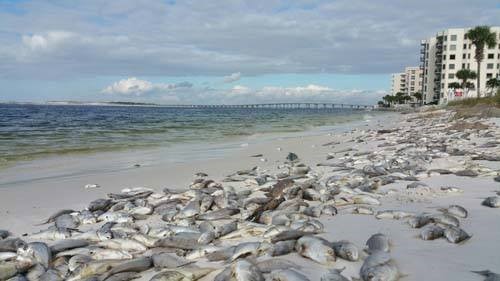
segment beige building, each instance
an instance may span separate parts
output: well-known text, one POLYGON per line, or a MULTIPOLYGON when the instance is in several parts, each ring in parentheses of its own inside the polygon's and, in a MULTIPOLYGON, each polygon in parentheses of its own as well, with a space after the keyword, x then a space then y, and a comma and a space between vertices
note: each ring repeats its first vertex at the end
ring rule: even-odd
POLYGON ((391 93, 391 95, 396 95, 396 93, 401 92, 406 92, 406 73, 395 73, 393 74, 392 74, 391 93))
POLYGON ((417 92, 422 92, 422 86, 423 72, 421 67, 406 67, 404 72, 400 73, 396 73, 392 74, 391 89, 391 95, 395 95, 399 92, 402 92, 412 97, 417 92))
MULTIPOLYGON (((420 59, 423 72, 423 81, 422 90, 424 103, 444 103, 457 98, 475 97, 477 93, 477 88, 467 90, 459 89, 453 89, 449 87, 450 83, 457 82, 462 82, 456 78, 456 71, 463 69, 469 69, 477 72, 477 64, 474 58, 475 46, 466 38, 466 34, 469 28, 453 28, 439 32, 434 36, 422 41, 421 44, 420 59)), ((487 95, 489 89, 486 88, 486 81, 492 78, 499 77, 500 69, 500 26, 490 28, 491 31, 496 33, 497 39, 497 45, 492 48, 485 47, 484 54, 484 59, 481 64, 480 85, 480 90, 481 96, 487 95)), ((470 81, 476 86, 476 81, 470 81)))

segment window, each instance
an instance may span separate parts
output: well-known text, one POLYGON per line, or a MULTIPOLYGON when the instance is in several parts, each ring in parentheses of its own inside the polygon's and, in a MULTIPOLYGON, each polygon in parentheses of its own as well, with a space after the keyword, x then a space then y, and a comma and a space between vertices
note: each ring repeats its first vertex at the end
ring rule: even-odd
POLYGON ((500 63, 498 64, 497 65, 497 69, 500 69, 500 63))
POLYGON ((446 60, 446 55, 443 55, 443 60, 446 60))
POLYGON ((444 41, 447 41, 447 36, 445 34, 444 39, 444 41))
POLYGON ((455 76, 455 74, 453 73, 449 73, 448 76, 449 79, 453 79, 455 76))
POLYGON ((466 59, 466 54, 464 53, 462 57, 464 59, 466 59))
POLYGON ((442 69, 446 69, 446 64, 443 64, 442 67, 442 69))
POLYGON ((493 78, 493 74, 491 73, 487 73, 486 76, 488 78, 493 78))
POLYGON ((468 49, 471 49, 472 44, 469 44, 468 47, 468 49))
POLYGON ((415 85, 415 82, 413 81, 412 80, 410 84, 413 86, 415 85))
POLYGON ((468 39, 467 38, 467 34, 464 34, 464 40, 468 39))
POLYGON ((465 69, 465 63, 462 64, 462 69, 465 69))
POLYGON ((463 44, 463 49, 467 49, 467 44, 463 44))
POLYGON ((467 69, 470 69, 470 65, 471 64, 467 63, 467 69))
POLYGON ((455 65, 453 64, 449 64, 449 68, 450 70, 455 69, 455 65))
POLYGON ((412 87, 411 86, 410 91, 414 91, 414 87, 412 87))
POLYGON ((487 65, 487 69, 493 69, 494 68, 494 64, 492 63, 488 63, 487 65))
POLYGON ((454 44, 450 45, 449 51, 450 50, 451 51, 455 51, 456 50, 456 46, 457 45, 454 44))
POLYGON ((444 88, 444 85, 446 84, 442 83, 441 84, 441 88, 444 88))
POLYGON ((450 55, 450 60, 455 60, 455 55, 453 54, 454 55, 450 55))
POLYGON ((447 49, 447 45, 444 45, 443 48, 444 51, 448 50, 447 49))
POLYGON ((450 38, 451 41, 456 41, 457 39, 457 35, 451 35, 450 38))
POLYGON ((467 54, 467 59, 470 59, 470 54, 471 53, 467 54))
POLYGON ((445 79, 445 74, 442 74, 442 79, 445 79))
POLYGON ((487 58, 490 59, 494 59, 494 54, 488 54, 487 58))

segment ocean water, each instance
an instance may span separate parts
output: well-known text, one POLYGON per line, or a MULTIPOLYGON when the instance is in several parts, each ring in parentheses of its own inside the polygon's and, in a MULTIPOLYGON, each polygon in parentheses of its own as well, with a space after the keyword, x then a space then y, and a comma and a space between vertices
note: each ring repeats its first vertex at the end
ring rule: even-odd
POLYGON ((315 127, 329 126, 362 119, 366 112, 343 109, 327 110, 305 109, 194 109, 158 107, 120 106, 66 105, 34 105, 0 104, 0 168, 10 166, 20 161, 28 161, 50 156, 107 151, 134 149, 191 144, 202 145, 269 133, 305 131, 315 127))

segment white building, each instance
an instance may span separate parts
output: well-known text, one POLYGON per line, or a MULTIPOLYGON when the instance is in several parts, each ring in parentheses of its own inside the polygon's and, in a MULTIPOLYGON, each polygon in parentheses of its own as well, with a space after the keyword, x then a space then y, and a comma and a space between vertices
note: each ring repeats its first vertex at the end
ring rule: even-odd
POLYGON ((396 73, 392 74, 391 89, 391 95, 395 95, 399 92, 402 92, 409 96, 413 97, 414 94, 422 91, 423 72, 421 68, 417 66, 415 67, 406 67, 404 72, 400 73, 396 73))
POLYGON ((396 95, 396 93, 401 92, 406 92, 406 73, 394 73, 390 76, 392 76, 391 87, 391 95, 396 95))
MULTIPOLYGON (((475 87, 466 91, 459 89, 456 90, 449 87, 450 83, 455 82, 462 83, 456 76, 456 71, 463 69, 469 69, 477 72, 477 64, 474 56, 475 52, 475 48, 471 41, 466 38, 466 33, 471 28, 454 28, 452 29, 447 29, 421 42, 421 66, 423 70, 423 83, 422 90, 424 103, 430 103, 435 102, 444 103, 454 99, 468 97, 476 97, 477 93, 476 85, 476 80, 470 81, 475 87)), ((484 54, 484 59, 481 64, 480 77, 480 90, 481 96, 487 95, 489 89, 486 88, 486 81, 492 78, 499 77, 500 69, 500 26, 490 28, 491 31, 496 33, 497 39, 497 45, 492 48, 485 47, 484 54)))

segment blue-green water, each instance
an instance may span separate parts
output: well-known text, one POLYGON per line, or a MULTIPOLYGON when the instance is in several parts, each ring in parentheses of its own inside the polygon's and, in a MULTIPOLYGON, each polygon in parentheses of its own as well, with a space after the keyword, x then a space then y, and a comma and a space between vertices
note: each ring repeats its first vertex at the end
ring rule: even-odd
POLYGON ((326 126, 361 119, 364 112, 345 110, 328 110, 304 109, 298 110, 268 109, 182 109, 159 107, 68 105, 34 105, 0 104, 0 166, 7 166, 22 160, 29 160, 54 155, 130 149, 159 146, 172 146, 176 144, 199 143, 211 143, 228 139, 263 133, 303 131, 318 126, 326 126))

